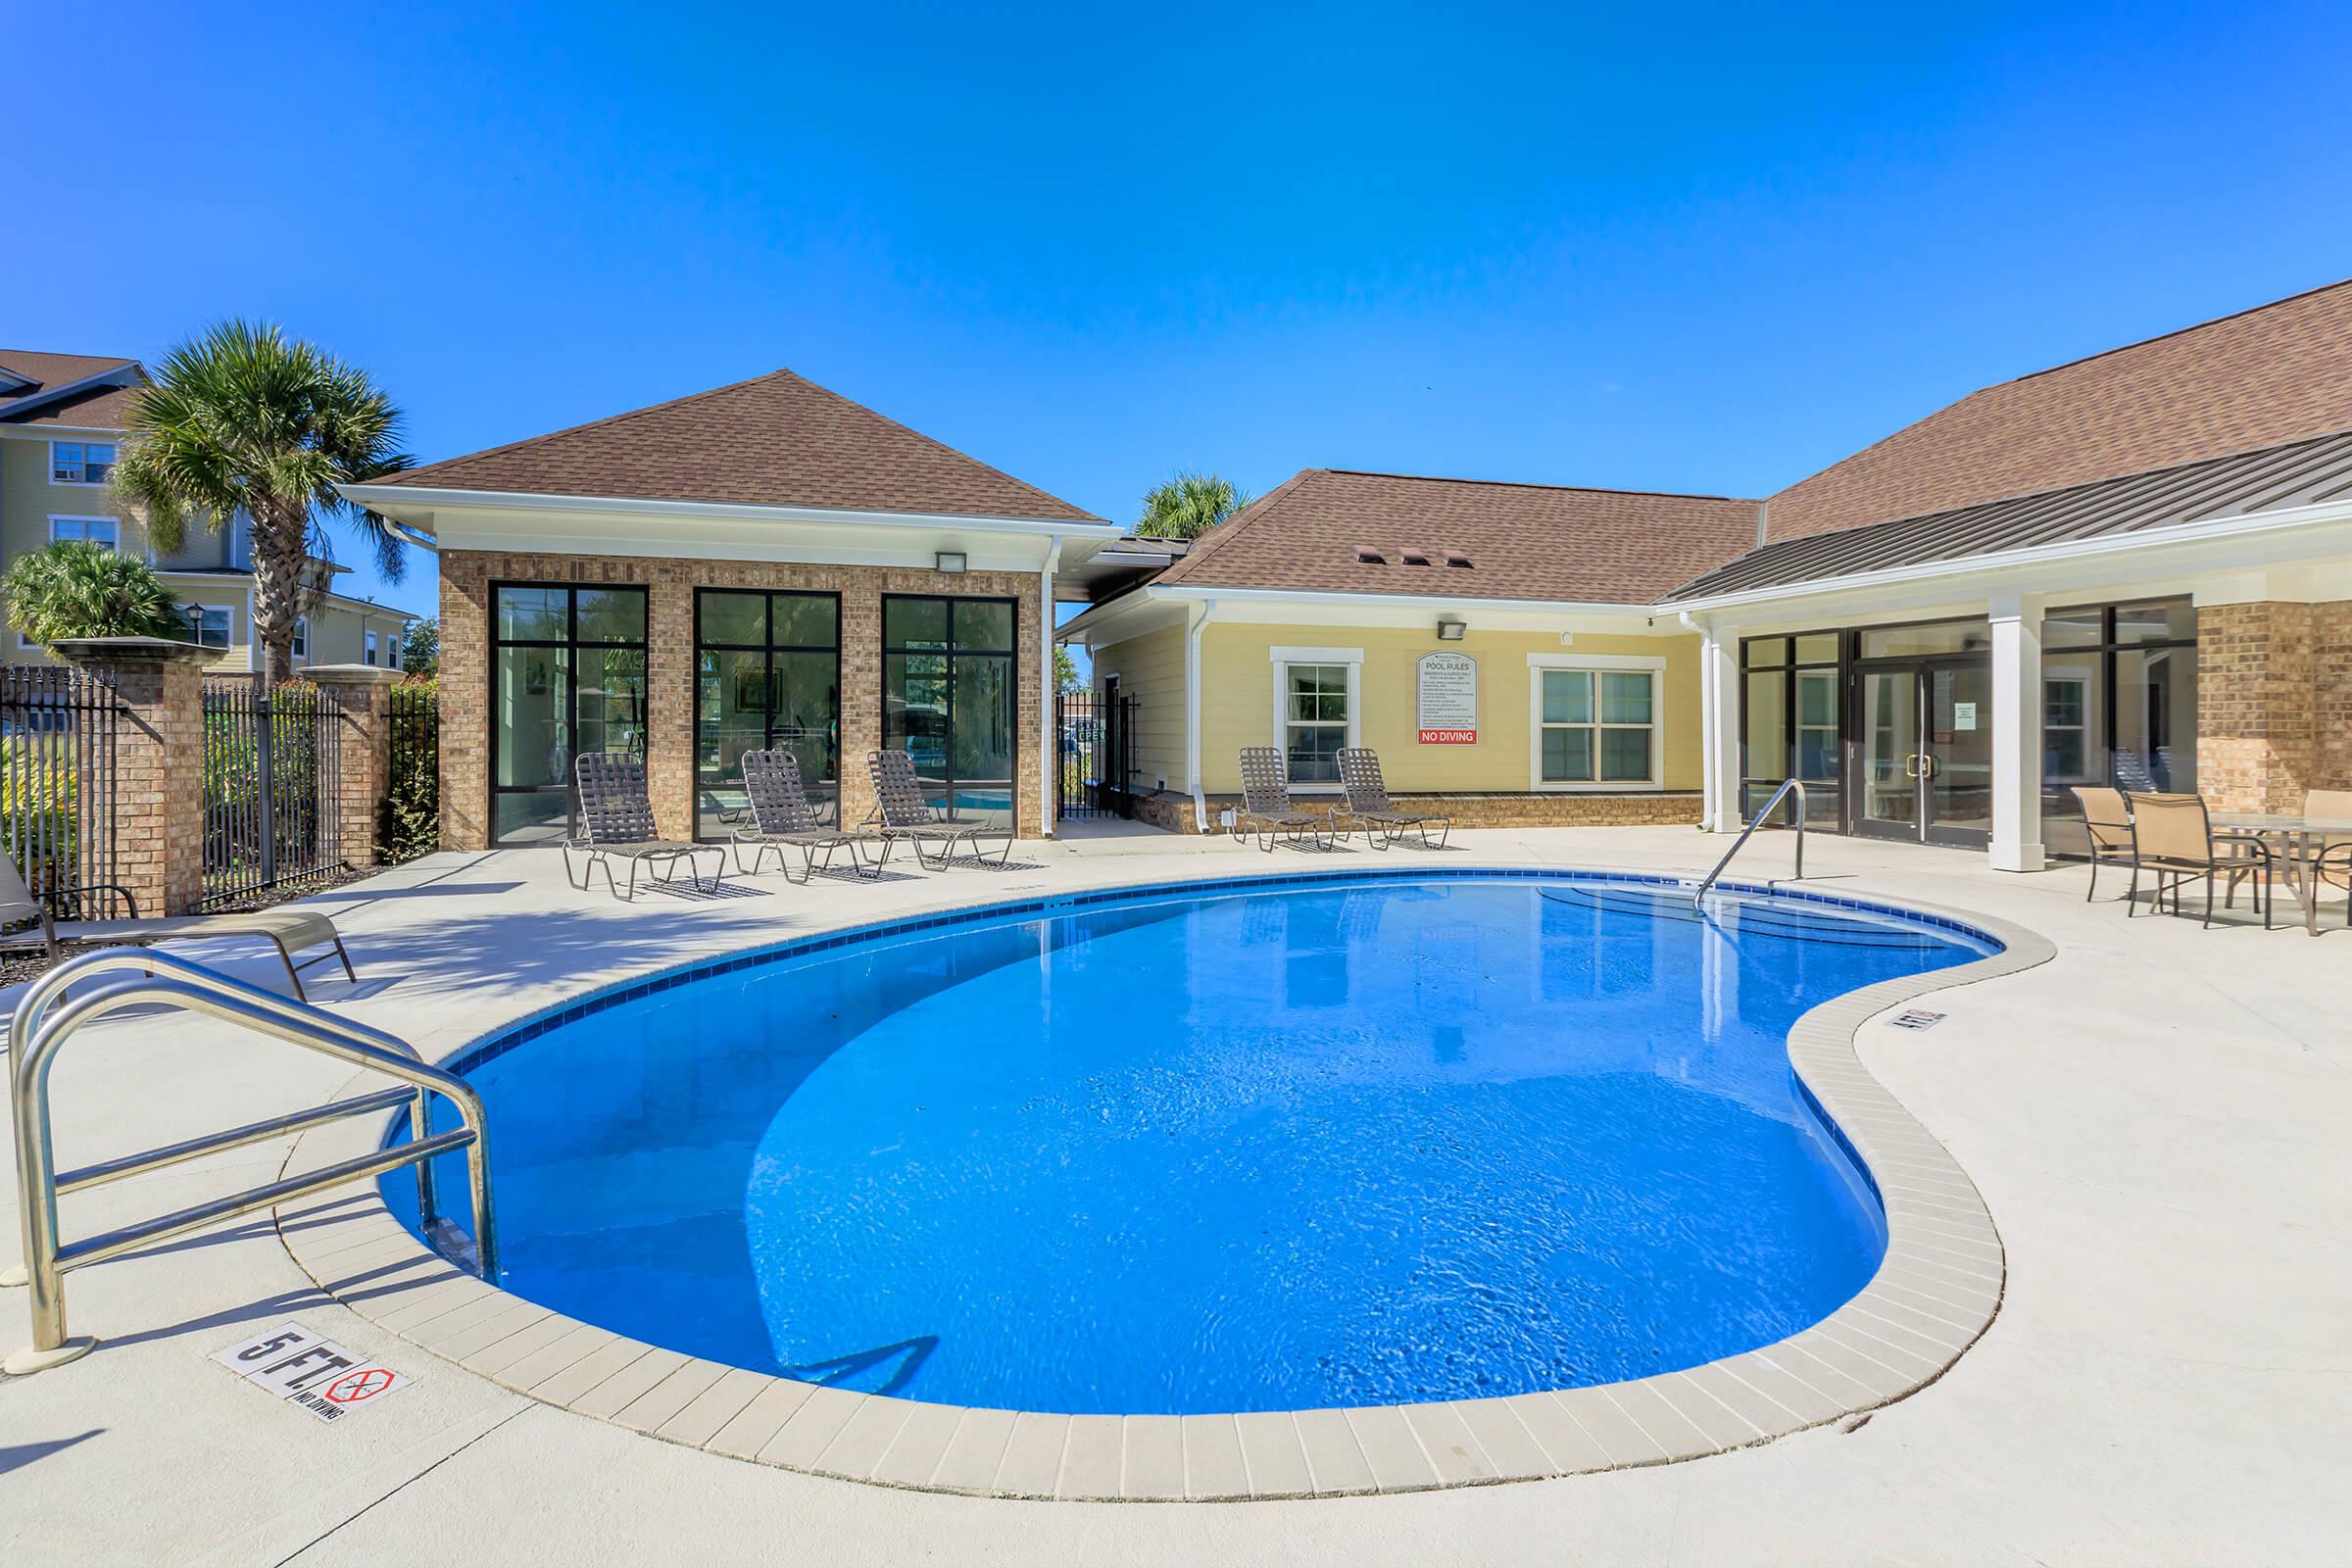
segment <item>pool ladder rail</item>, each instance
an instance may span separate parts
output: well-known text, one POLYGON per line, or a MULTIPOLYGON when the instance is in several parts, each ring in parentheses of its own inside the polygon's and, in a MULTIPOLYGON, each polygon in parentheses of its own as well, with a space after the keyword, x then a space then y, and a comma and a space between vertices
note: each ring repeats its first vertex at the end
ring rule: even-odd
POLYGON ((1803 880, 1804 835, 1807 816, 1807 798, 1803 782, 1792 777, 1784 780, 1759 811, 1751 817, 1735 842, 1700 882, 1691 896, 1690 905, 1694 910, 1700 908, 1703 898, 1753 833, 1770 818, 1784 798, 1794 795, 1793 824, 1795 835, 1793 880, 1803 880))
POLYGON ((419 1216, 426 1236, 446 1236, 456 1229, 440 1213, 431 1159, 462 1148, 467 1153, 475 1269, 486 1282, 498 1276, 484 1107, 471 1085, 421 1060, 412 1047, 388 1034, 153 950, 118 950, 78 956, 55 966, 27 988, 9 1025, 9 1068, 24 1251, 24 1268, 0 1276, 0 1284, 26 1288, 33 1344, 0 1360, 0 1370, 22 1375, 65 1364, 89 1351, 95 1340, 68 1336, 63 1280, 67 1272, 325 1190, 413 1165, 416 1170, 419 1216), (160 1004, 215 1018, 400 1081, 401 1085, 61 1173, 56 1169, 47 1076, 58 1054, 84 1025, 130 1007, 160 1004), (410 1108, 414 1141, 75 1241, 60 1241, 57 1198, 216 1153, 404 1104, 410 1108), (463 1126, 430 1135, 429 1103, 435 1093, 454 1102, 463 1126), (140 977, 112 981, 67 1002, 68 989, 110 972, 135 970, 140 977))

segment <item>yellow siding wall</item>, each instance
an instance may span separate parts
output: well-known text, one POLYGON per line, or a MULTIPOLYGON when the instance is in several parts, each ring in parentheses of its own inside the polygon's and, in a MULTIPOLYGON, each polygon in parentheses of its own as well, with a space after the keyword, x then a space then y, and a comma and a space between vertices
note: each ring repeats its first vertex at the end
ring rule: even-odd
POLYGON ((1097 651, 1094 658, 1097 691, 1108 675, 1119 676, 1121 697, 1138 699, 1134 760, 1137 789, 1152 789, 1162 777, 1171 791, 1183 791, 1186 781, 1186 642, 1184 628, 1178 624, 1097 651))
MULTIPOLYGON (((1663 789, 1682 791, 1701 788, 1699 641, 1694 635, 1649 636, 1576 632, 1572 645, 1563 649, 1557 633, 1469 632, 1459 643, 1440 643, 1431 629, 1212 623, 1202 630, 1202 783, 1209 795, 1239 792, 1238 749, 1274 743, 1275 646, 1362 649, 1360 743, 1379 752, 1389 788, 1397 792, 1529 792, 1531 771, 1531 678, 1527 655, 1662 657, 1663 789), (1463 653, 1479 662, 1479 740, 1474 746, 1418 744, 1416 661, 1427 652, 1463 653)), ((1181 753, 1182 646, 1178 644, 1175 721, 1181 753)), ((1181 755, 1170 784, 1181 787, 1181 755)))

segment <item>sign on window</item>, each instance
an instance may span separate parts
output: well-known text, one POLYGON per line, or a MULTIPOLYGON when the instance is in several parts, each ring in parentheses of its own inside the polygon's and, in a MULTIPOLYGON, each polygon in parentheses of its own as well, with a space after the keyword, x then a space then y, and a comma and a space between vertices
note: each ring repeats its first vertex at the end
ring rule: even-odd
POLYGON ((1477 661, 1458 653, 1435 652, 1423 655, 1417 662, 1418 706, 1418 743, 1427 745, 1472 745, 1478 741, 1477 661))

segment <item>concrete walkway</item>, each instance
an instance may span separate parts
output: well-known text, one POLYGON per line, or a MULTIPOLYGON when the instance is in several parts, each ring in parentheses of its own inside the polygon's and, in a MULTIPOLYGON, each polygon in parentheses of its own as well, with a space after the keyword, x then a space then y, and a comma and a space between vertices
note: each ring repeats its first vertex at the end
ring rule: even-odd
MULTIPOLYGON (((1945 1022, 1922 1034, 1865 1025, 1864 1061, 1951 1150, 1982 1190, 2008 1247, 2008 1296, 1988 1334, 1940 1382, 1848 1432, 1833 1427, 1705 1460, 1553 1481, 1365 1499, 1208 1505, 1018 1503, 895 1492, 723 1459, 539 1404, 443 1361, 318 1296, 267 1222, 185 1239, 71 1277, 73 1325, 103 1343, 79 1363, 0 1385, 0 1556, 11 1562, 276 1563, 514 1561, 1488 1562, 2342 1563, 2352 1532, 2352 934, 2142 919, 2083 900, 2081 870, 2002 877, 1974 855, 1816 839, 1813 885, 1978 909, 2041 930, 2062 952, 2042 968, 1939 995, 1945 1022), (414 1384, 330 1428, 212 1365, 208 1353, 287 1317, 400 1368, 414 1384)), ((360 986, 320 982, 319 999, 442 1055, 505 1019, 608 980, 833 923, 993 897, 1265 867, 1255 852, 1152 835, 1021 846, 1012 870, 913 876, 868 888, 800 890, 763 875, 752 896, 698 902, 573 895, 546 855, 441 856, 325 896, 361 965, 360 986)), ((78 1164, 328 1098, 348 1072, 175 1017, 111 1023, 80 1040, 55 1076, 60 1157, 78 1164)), ((1463 833, 1449 861, 1692 871, 1723 844, 1687 829, 1463 833)), ((72 1236, 272 1178, 288 1151, 264 1145, 65 1200, 72 1236)), ((0 1351, 25 1342, 22 1293, 0 1291, 0 1351)), ((1761 840, 1744 875, 1785 864, 1786 843, 1761 840)), ((13 1183, 0 1259, 16 1254, 13 1183)), ((1356 849, 1346 864, 1412 863, 1356 849)))

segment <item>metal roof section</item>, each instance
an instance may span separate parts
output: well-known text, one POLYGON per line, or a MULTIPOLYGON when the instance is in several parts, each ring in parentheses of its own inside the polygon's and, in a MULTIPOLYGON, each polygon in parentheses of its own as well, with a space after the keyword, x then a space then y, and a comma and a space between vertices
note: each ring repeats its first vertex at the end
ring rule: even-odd
POLYGON ((1978 557, 2272 512, 2352 498, 2352 429, 2266 448, 1976 506, 1790 539, 1763 546, 1674 590, 1659 603, 1672 604, 1803 585, 1872 572, 1962 562, 1978 557))

